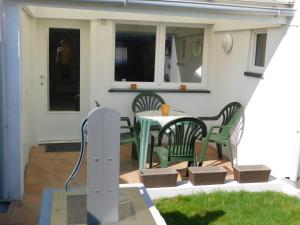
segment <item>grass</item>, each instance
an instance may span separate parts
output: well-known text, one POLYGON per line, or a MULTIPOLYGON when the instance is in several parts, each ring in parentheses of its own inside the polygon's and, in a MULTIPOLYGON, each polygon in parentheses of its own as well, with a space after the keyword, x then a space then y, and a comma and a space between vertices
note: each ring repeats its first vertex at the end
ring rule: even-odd
POLYGON ((215 192, 210 194, 203 193, 187 196, 180 196, 173 198, 168 198, 156 200, 155 204, 168 225, 300 225, 300 199, 280 193, 274 192, 215 192))

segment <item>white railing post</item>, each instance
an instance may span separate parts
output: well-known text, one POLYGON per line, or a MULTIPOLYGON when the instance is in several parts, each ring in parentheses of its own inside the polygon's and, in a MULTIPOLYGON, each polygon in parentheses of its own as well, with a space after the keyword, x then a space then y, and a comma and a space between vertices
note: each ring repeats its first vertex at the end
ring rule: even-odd
POLYGON ((119 216, 119 186, 120 142, 120 114, 114 110, 109 108, 97 108, 91 112, 88 117, 88 135, 87 158, 87 209, 88 215, 87 214, 88 224, 118 224, 119 216))

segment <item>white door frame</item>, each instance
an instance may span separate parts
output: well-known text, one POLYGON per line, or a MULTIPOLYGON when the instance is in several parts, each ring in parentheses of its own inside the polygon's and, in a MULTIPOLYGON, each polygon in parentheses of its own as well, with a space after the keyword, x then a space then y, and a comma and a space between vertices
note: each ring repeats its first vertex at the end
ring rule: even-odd
POLYGON ((37 58, 39 61, 38 65, 38 70, 36 75, 38 79, 36 93, 37 98, 36 104, 41 104, 37 109, 38 114, 37 129, 39 143, 60 142, 71 142, 80 140, 80 135, 79 131, 80 123, 87 114, 89 110, 89 84, 90 80, 89 73, 89 53, 90 55, 89 46, 89 21, 54 19, 37 19, 37 43, 38 47, 41 51, 37 51, 37 58), (80 111, 49 111, 48 109, 49 71, 48 66, 49 60, 48 55, 49 57, 49 28, 61 28, 80 29, 80 111), (39 84, 44 82, 44 85, 39 84))

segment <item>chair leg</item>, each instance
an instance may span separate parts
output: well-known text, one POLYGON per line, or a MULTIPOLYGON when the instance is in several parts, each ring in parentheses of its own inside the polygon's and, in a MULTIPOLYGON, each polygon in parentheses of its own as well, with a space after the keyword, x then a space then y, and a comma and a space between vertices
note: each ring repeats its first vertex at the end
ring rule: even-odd
POLYGON ((149 162, 150 160, 149 165, 149 167, 152 168, 153 164, 153 151, 154 141, 155 141, 153 136, 151 136, 151 140, 150 153, 150 157, 149 162))
POLYGON ((208 139, 209 141, 208 135, 204 140, 202 146, 201 151, 198 162, 200 163, 197 165, 201 167, 205 158, 207 152, 208 146, 208 139))
POLYGON ((222 144, 216 144, 217 148, 218 156, 219 159, 222 159, 223 158, 222 151, 222 144))
POLYGON ((232 145, 230 140, 229 139, 227 146, 228 144, 228 150, 229 156, 231 163, 231 164, 233 168, 233 164, 232 149, 232 145))
POLYGON ((131 158, 137 160, 138 160, 137 148, 135 144, 132 144, 132 149, 131 158))
POLYGON ((160 161, 160 167, 163 168, 167 168, 168 166, 168 161, 160 161))

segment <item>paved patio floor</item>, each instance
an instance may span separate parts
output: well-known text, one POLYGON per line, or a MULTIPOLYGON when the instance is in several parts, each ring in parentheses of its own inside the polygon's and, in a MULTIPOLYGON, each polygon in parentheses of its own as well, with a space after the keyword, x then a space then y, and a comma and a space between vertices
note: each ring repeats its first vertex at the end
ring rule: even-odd
MULTIPOLYGON (((77 161, 79 153, 77 152, 57 152, 51 153, 45 152, 43 146, 32 147, 29 157, 29 161, 26 168, 24 184, 25 184, 25 192, 21 202, 14 202, 8 213, 0 215, 0 225, 37 225, 39 217, 41 195, 44 188, 63 188, 65 181, 72 171, 77 161)), ((139 183, 138 170, 138 161, 131 158, 131 145, 125 145, 121 147, 120 174, 120 183, 139 183)), ((229 172, 226 179, 233 179, 231 164, 226 160, 217 160, 217 154, 213 149, 209 149, 207 159, 204 163, 204 166, 211 165, 221 165, 226 167, 229 172)), ((82 186, 86 186, 86 176, 87 168, 85 160, 78 175, 71 184, 72 187, 82 186)), ((170 166, 178 169, 181 175, 178 177, 178 181, 188 178, 185 177, 187 162, 177 163, 170 166)), ((197 150, 198 152, 201 146, 197 146, 197 150)))

